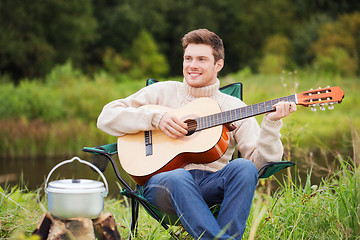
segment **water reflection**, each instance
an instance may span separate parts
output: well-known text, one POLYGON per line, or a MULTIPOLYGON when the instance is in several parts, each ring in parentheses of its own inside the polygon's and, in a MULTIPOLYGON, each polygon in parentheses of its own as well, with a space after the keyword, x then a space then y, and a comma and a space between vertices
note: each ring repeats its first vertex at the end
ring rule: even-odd
MULTIPOLYGON (((29 159, 25 158, 11 159, 0 158, 0 185, 4 187, 7 178, 8 185, 13 186, 18 185, 23 186, 25 185, 28 189, 33 190, 41 188, 42 190, 44 187, 46 178, 50 171, 59 163, 65 160, 71 159, 73 157, 59 157, 57 158, 35 158, 29 159)), ((98 173, 94 172, 86 165, 82 164, 75 160, 74 162, 64 165, 55 170, 49 181, 53 181, 62 178, 83 178, 103 181, 98 173)), ((119 181, 116 176, 111 164, 109 163, 104 174, 109 186, 109 196, 115 198, 121 198, 119 181)), ((298 176, 305 184, 306 177, 312 167, 305 167, 304 163, 300 163, 297 160, 297 165, 291 169, 292 177, 298 176)), ((318 168, 312 170, 311 180, 312 184, 318 184, 321 182, 321 178, 329 174, 318 168)), ((122 177, 133 187, 134 183, 122 169, 116 156, 114 157, 115 161, 122 177)), ((283 170, 275 175, 279 180, 283 179, 283 175, 287 174, 287 170, 283 170)), ((84 154, 78 157, 87 161, 91 161, 91 154, 84 154)), ((278 185, 276 182, 271 184, 274 191, 278 185)), ((317 166, 326 165, 321 160, 317 166)))
MULTIPOLYGON (((24 185, 31 190, 41 188, 43 189, 45 184, 46 178, 50 171, 59 163, 65 160, 71 159, 72 157, 61 157, 57 158, 35 158, 29 159, 25 158, 11 159, 6 159, 4 158, 0 159, 0 185, 4 187, 6 181, 9 186, 24 185)), ((58 179, 71 178, 83 178, 103 181, 98 173, 92 171, 87 165, 79 163, 78 161, 74 161, 74 162, 63 165, 56 169, 50 178, 50 182, 58 179)), ((109 186, 109 196, 114 197, 119 197, 120 193, 119 192, 118 180, 113 169, 111 164, 108 164, 107 168, 104 174, 109 186)), ((118 165, 119 171, 128 183, 133 182, 118 165)), ((91 161, 91 156, 81 156, 80 158, 84 160, 91 161)), ((117 158, 114 162, 118 162, 117 158)))

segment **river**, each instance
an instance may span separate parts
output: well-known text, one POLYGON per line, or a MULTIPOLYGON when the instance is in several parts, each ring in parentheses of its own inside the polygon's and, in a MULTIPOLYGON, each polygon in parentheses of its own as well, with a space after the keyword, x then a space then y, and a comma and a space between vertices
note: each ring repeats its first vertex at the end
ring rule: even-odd
MULTIPOLYGON (((66 160, 71 159, 71 157, 60 157, 56 158, 22 158, 12 159, 0 158, 0 186, 26 186, 29 190, 44 189, 46 178, 50 171, 58 164, 66 160)), ((72 178, 85 179, 91 179, 101 181, 103 181, 98 173, 92 171, 87 165, 79 163, 78 161, 74 161, 74 162, 63 165, 56 169, 50 178, 50 182, 55 180, 72 178)), ((104 174, 109 186, 109 197, 119 197, 120 193, 119 182, 113 169, 111 164, 109 163, 104 174)), ((305 184, 306 174, 311 169, 303 169, 302 164, 296 164, 299 166, 290 168, 294 174, 295 169, 300 170, 300 177, 305 184)), ((320 184, 322 176, 326 176, 326 172, 314 174, 314 170, 311 178, 312 184, 320 184)), ((119 166, 119 161, 115 157, 115 161, 123 178, 132 186, 134 186, 134 184, 130 178, 119 166)), ((87 161, 91 161, 91 154, 85 154, 82 159, 87 161)), ((277 177, 287 173, 285 169, 276 175, 277 177)), ((274 181, 273 186, 274 187, 279 186, 274 181)))
MULTIPOLYGON (((44 189, 46 178, 51 170, 59 163, 72 158, 61 157, 56 158, 30 158, 32 159, 22 158, 12 159, 0 158, 0 184, 2 187, 6 186, 25 186, 31 190, 40 189, 38 188, 44 189)), ((70 163, 63 165, 56 169, 50 177, 49 182, 60 179, 74 178, 83 179, 91 179, 101 181, 103 181, 98 173, 92 171, 87 165, 79 163, 78 160, 70 163)), ((117 182, 119 182, 110 163, 109 163, 104 174, 109 186, 109 196, 113 197, 117 197, 120 191, 117 182)), ((124 176, 127 182, 131 182, 130 178, 122 172, 121 176, 124 176)), ((91 161, 90 153, 88 159, 84 158, 83 160, 91 161)))

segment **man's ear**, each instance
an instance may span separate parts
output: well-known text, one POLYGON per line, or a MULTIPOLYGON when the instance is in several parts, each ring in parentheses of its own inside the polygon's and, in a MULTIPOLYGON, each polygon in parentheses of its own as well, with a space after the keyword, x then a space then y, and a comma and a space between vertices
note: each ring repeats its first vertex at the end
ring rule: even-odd
POLYGON ((220 72, 222 69, 224 65, 224 60, 222 59, 220 59, 215 63, 217 72, 220 72))

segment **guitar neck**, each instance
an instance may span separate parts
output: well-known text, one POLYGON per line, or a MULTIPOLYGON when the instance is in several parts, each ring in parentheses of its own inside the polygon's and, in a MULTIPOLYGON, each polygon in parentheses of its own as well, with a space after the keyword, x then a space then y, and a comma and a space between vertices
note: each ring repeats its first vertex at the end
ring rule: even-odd
POLYGON ((297 104, 297 98, 296 94, 294 94, 289 96, 275 99, 243 107, 231 110, 210 115, 194 119, 197 123, 197 127, 195 131, 199 131, 205 129, 229 123, 251 117, 266 113, 271 112, 275 110, 273 107, 275 104, 282 101, 293 102, 297 104))

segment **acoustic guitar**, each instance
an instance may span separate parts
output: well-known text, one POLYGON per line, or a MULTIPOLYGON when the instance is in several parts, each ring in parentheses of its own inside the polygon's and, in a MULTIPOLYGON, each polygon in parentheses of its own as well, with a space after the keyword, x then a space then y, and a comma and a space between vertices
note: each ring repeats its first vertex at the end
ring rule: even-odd
POLYGON ((190 163, 209 163, 217 160, 224 154, 229 144, 229 130, 223 125, 225 124, 262 114, 276 110, 272 107, 277 103, 283 101, 293 102, 299 105, 310 107, 315 111, 318 105, 322 111, 326 105, 333 110, 333 105, 341 102, 344 96, 344 92, 338 87, 329 87, 320 89, 306 91, 299 94, 295 94, 285 97, 275 99, 223 112, 222 113, 219 106, 212 98, 199 98, 180 108, 174 109, 157 105, 146 105, 150 108, 162 109, 173 114, 184 121, 188 126, 188 134, 180 139, 174 139, 167 136, 159 129, 125 135, 118 138, 117 142, 119 159, 123 168, 132 178, 137 183, 141 185, 145 184, 148 179, 155 174, 180 168, 190 163))

